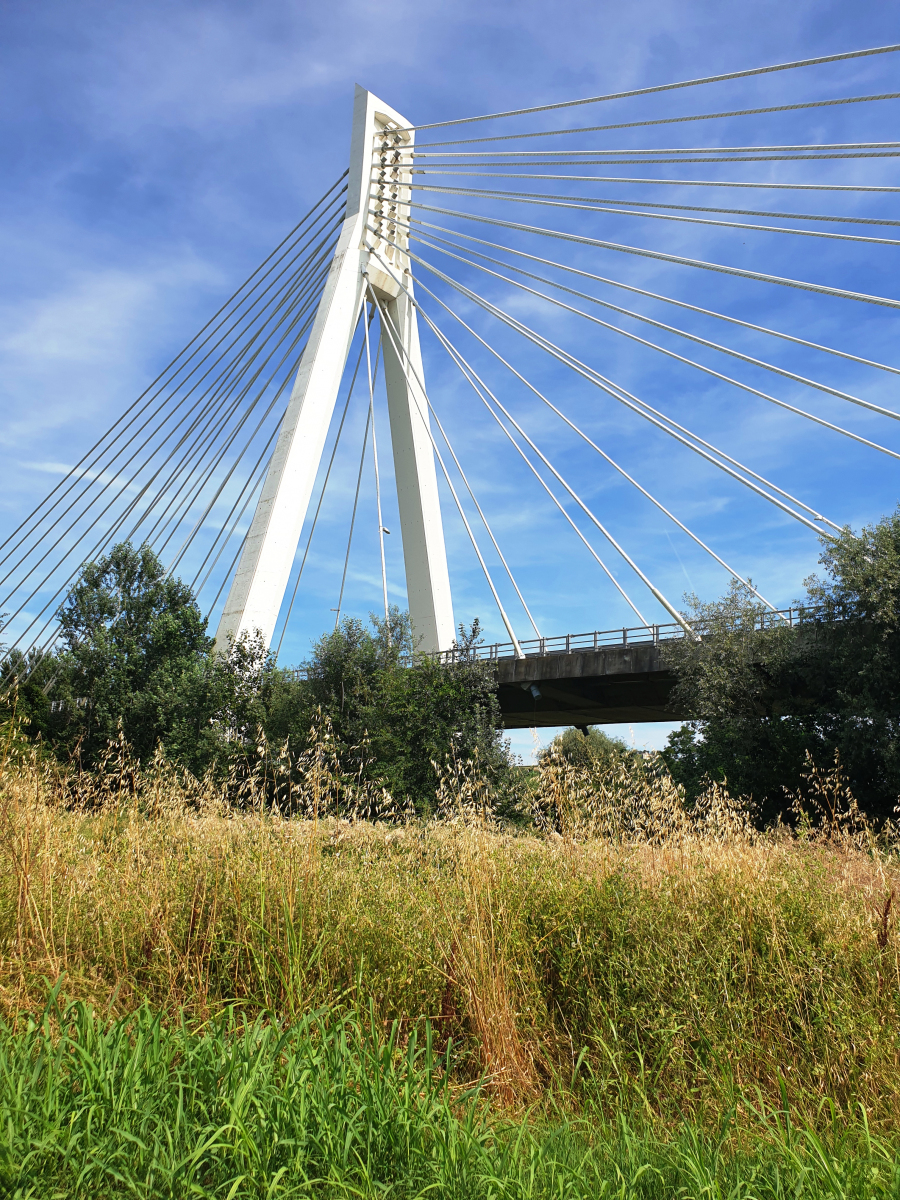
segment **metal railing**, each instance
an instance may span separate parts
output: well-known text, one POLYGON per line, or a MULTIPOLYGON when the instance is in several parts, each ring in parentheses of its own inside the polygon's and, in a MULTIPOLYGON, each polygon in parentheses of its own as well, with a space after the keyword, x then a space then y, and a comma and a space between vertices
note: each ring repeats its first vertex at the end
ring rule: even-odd
MULTIPOLYGON (((658 645, 663 641, 683 638, 687 631, 678 621, 665 624, 657 624, 521 640, 519 644, 526 658, 596 650, 609 647, 622 647, 645 645, 658 645)), ((473 647, 468 650, 453 649, 433 655, 440 661, 450 663, 472 659, 489 660, 515 657, 515 646, 511 641, 473 647)), ((755 615, 753 621, 753 629, 771 628, 786 624, 792 628, 815 617, 820 609, 809 607, 794 607, 755 615)), ((703 621, 687 621, 692 633, 702 636, 711 628, 703 621)))
MULTIPOLYGON (((520 645, 526 658, 542 657, 584 651, 633 646, 658 645, 664 641, 679 639, 685 636, 686 630, 679 622, 666 623, 521 640, 520 645)), ((455 648, 432 655, 438 661, 448 663, 515 658, 515 646, 511 641, 471 647, 467 649, 455 648)), ((754 614, 753 630, 783 626, 796 627, 817 617, 822 609, 806 606, 754 614)), ((701 637, 713 628, 704 621, 687 621, 690 630, 701 637)), ((295 680, 306 679, 308 675, 306 668, 296 668, 285 673, 295 680)), ((412 660, 403 659, 405 665, 410 665, 412 660)))

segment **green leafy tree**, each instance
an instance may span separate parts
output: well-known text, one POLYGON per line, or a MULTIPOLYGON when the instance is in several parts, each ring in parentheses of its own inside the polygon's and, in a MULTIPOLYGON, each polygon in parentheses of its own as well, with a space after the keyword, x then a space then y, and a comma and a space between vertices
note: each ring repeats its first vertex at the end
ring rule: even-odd
POLYGON ((260 741, 259 732, 267 730, 274 686, 279 676, 263 639, 258 635, 243 637, 222 653, 211 649, 196 655, 186 663, 170 696, 160 739, 169 758, 186 766, 198 777, 210 769, 219 775, 242 768, 249 770, 260 765, 260 756, 269 752, 260 741))
POLYGON ((64 648, 59 660, 60 677, 57 692, 68 716, 68 742, 79 739, 84 760, 90 764, 116 734, 120 721, 126 737, 139 757, 149 756, 170 733, 186 684, 195 682, 212 647, 204 619, 188 585, 167 573, 151 548, 121 542, 99 561, 87 564, 58 613, 64 648))
POLYGON ((474 653, 481 634, 477 619, 468 630, 461 626, 455 663, 448 664, 416 652, 409 616, 394 607, 387 620, 372 616, 369 626, 354 618, 345 618, 337 629, 317 640, 305 669, 306 678, 294 684, 284 673, 272 679, 266 732, 273 741, 288 737, 294 746, 303 745, 312 724, 327 715, 348 770, 385 785, 398 801, 411 800, 419 811, 427 811, 433 803, 437 784, 436 761, 478 759, 480 768, 501 791, 512 782, 511 760, 499 729, 501 724, 493 668, 474 653))
POLYGON ((690 597, 690 616, 700 624, 703 638, 672 643, 665 653, 678 678, 671 704, 691 718, 687 726, 670 738, 665 754, 674 776, 695 794, 707 778, 727 779, 732 789, 753 795, 765 820, 778 815, 785 805, 785 791, 799 788, 807 752, 821 765, 839 755, 855 796, 874 818, 890 817, 900 794, 900 510, 855 535, 848 528, 835 537, 824 537, 820 561, 827 575, 807 579, 802 620, 793 628, 765 611, 746 589, 735 583, 724 600, 705 606, 690 597))
POLYGON ((586 731, 575 728, 569 728, 556 735, 548 746, 540 754, 540 759, 545 760, 554 753, 576 766, 593 770, 602 770, 626 758, 632 758, 635 752, 622 739, 610 737, 597 727, 589 726, 586 731))

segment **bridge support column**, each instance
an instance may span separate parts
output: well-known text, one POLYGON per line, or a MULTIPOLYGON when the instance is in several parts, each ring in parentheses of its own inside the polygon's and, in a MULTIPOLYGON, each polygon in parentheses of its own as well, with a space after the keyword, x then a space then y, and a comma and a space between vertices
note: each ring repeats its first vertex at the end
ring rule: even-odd
MULTIPOLYGON (((292 391, 242 555, 217 628, 216 645, 225 650, 231 640, 259 632, 270 644, 290 575, 358 317, 365 300, 366 274, 388 304, 422 379, 415 313, 387 272, 378 270, 378 254, 392 260, 391 270, 405 269, 398 251, 377 248, 379 240, 366 234, 373 183, 381 205, 388 187, 388 205, 409 178, 394 165, 410 145, 412 134, 392 132, 410 123, 363 88, 356 87, 346 214, 329 274, 292 391), (384 148, 390 142, 392 162, 386 164, 384 148), (365 243, 375 240, 376 248, 372 254, 365 243)), ((433 454, 417 401, 427 422, 427 404, 411 392, 402 366, 383 344, 411 619, 423 651, 448 649, 453 640, 454 625, 433 454)), ((400 242, 396 225, 391 227, 390 239, 400 242)))
MULTIPOLYGON (((391 322, 405 359, 401 362, 390 334, 384 330, 381 338, 404 557, 409 610, 414 630, 422 649, 429 651, 448 650, 454 641, 454 622, 434 457, 431 440, 427 400, 417 380, 424 380, 415 309, 408 297, 401 293, 387 303, 387 319, 391 322)), ((412 280, 407 274, 403 284, 412 291, 412 280)))

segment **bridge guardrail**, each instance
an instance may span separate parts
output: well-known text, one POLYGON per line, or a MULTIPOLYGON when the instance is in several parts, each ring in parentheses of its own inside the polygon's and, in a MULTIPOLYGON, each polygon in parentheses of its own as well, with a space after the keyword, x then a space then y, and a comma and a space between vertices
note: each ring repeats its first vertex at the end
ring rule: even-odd
MULTIPOLYGON (((612 629, 523 640, 519 643, 526 658, 629 645, 658 645, 661 641, 677 639, 685 636, 685 629, 679 622, 612 629)), ((821 610, 817 607, 803 606, 759 614, 754 619, 754 629, 774 627, 781 622, 793 627, 815 617, 821 610)), ((515 646, 509 642, 474 647, 466 652, 455 649, 437 653, 434 657, 448 663, 474 657, 481 659, 511 658, 515 656, 515 646)), ((701 621, 686 622, 692 630, 702 636, 708 627, 701 621)))
MULTIPOLYGON (((541 657, 578 651, 635 645, 658 645, 663 641, 678 639, 685 636, 685 628, 677 622, 658 624, 520 640, 520 645, 526 658, 541 657)), ((439 661, 449 663, 477 660, 492 660, 515 657, 515 646, 511 641, 477 646, 467 650, 456 648, 431 655, 439 661)), ((820 607, 790 607, 754 616, 754 629, 771 628, 781 623, 794 627, 818 616, 820 607)), ((687 623, 693 631, 701 636, 709 629, 702 620, 687 623)), ((297 668, 287 672, 293 679, 304 679, 309 675, 304 668, 297 668)))

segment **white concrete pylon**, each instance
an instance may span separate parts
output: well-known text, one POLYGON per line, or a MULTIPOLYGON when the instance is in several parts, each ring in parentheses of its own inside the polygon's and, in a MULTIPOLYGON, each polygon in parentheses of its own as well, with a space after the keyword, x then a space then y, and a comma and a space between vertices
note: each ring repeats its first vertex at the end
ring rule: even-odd
MULTIPOLYGON (((310 335, 305 348, 256 510, 217 630, 216 643, 221 650, 245 634, 261 633, 267 645, 271 642, 317 474, 346 361, 368 283, 388 308, 415 361, 421 360, 415 311, 387 271, 378 268, 381 253, 411 286, 406 256, 367 234, 371 202, 377 206, 382 229, 390 240, 403 244, 392 218, 407 219, 412 138, 406 119, 359 86, 355 94, 346 215, 310 335)), ((412 391, 387 337, 382 341, 410 614, 420 649, 427 652, 450 649, 455 632, 434 458, 427 428, 427 403, 412 391)))

